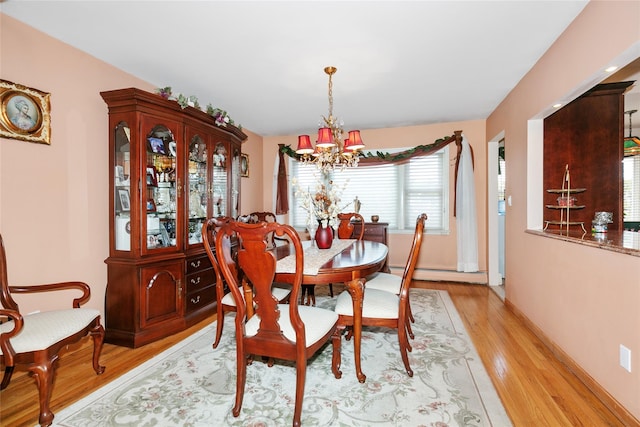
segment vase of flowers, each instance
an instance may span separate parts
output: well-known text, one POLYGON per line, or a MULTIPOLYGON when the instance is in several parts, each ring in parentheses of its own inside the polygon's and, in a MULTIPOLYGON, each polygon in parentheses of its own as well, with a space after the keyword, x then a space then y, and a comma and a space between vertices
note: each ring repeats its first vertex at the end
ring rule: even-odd
POLYGON ((299 200, 300 206, 308 212, 307 227, 310 232, 310 237, 316 240, 318 247, 322 249, 322 246, 330 247, 334 238, 333 227, 337 227, 339 222, 337 216, 346 206, 340 206, 341 195, 345 188, 347 183, 340 185, 336 184, 332 181, 327 179, 325 174, 319 179, 317 179, 315 191, 303 190, 298 184, 296 178, 292 179, 295 197, 299 200))

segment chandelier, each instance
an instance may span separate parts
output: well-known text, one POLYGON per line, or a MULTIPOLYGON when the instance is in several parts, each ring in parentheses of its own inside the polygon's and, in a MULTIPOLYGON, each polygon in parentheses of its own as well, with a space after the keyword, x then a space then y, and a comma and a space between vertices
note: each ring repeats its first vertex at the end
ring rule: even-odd
POLYGON ((345 132, 342 127, 342 121, 333 116, 332 76, 338 70, 334 67, 329 66, 324 68, 325 73, 329 76, 328 90, 329 108, 329 113, 327 117, 323 116, 319 124, 317 140, 314 148, 311 143, 309 135, 302 135, 298 136, 297 154, 301 155, 301 161, 308 164, 314 164, 323 172, 327 172, 336 168, 357 167, 359 158, 358 151, 364 147, 359 130, 352 130, 347 133, 347 139, 342 139, 345 132))

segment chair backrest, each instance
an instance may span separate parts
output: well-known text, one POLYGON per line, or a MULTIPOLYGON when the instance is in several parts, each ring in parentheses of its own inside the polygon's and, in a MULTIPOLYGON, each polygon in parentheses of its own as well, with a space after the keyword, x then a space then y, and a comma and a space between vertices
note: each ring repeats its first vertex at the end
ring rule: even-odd
POLYGON ((276 216, 274 213, 270 212, 253 212, 249 214, 250 220, 250 222, 255 223, 262 222, 260 221, 271 222, 276 222, 276 216))
POLYGON ((427 215, 423 213, 417 217, 414 237, 406 266, 403 273, 400 294, 401 301, 407 299, 409 287, 414 273, 422 243, 424 224, 427 219, 427 215))
MULTIPOLYGON (((248 336, 243 324, 248 320, 247 309, 242 303, 237 307, 236 320, 236 338, 238 347, 250 345, 252 349, 262 349, 272 356, 291 359, 290 351, 295 351, 296 345, 305 347, 305 329, 298 312, 298 299, 303 277, 304 259, 302 244, 295 229, 285 224, 261 222, 257 224, 249 224, 237 222, 230 222, 218 230, 216 238, 216 248, 221 271, 237 302, 241 297, 235 272, 241 270, 253 287, 255 307, 255 315, 260 317, 260 325, 256 334, 248 336), (275 252, 267 248, 266 237, 273 232, 277 236, 286 236, 291 242, 292 248, 295 252, 295 271, 291 283, 291 294, 288 305, 289 315, 296 334, 296 344, 285 338, 279 323, 280 313, 277 299, 272 294, 272 289, 277 261, 275 252), (235 236, 238 242, 237 262, 232 258, 230 240, 235 236), (288 357, 283 357, 289 349, 288 357)), ((258 352, 254 354, 266 354, 258 352)))
POLYGON ((11 309, 19 312, 19 308, 17 303, 12 297, 9 289, 7 268, 5 247, 3 241, 1 234, 0 237, 0 307, 7 309, 11 309))
POLYGON ((338 228, 338 237, 341 239, 348 239, 352 237, 353 233, 355 227, 351 221, 353 219, 361 224, 359 234, 358 236, 353 236, 355 238, 358 240, 362 240, 364 236, 364 218, 358 213, 341 213, 337 215, 340 222, 338 228))
MULTIPOLYGON (((209 259, 213 267, 216 278, 216 293, 217 303, 221 305, 221 298, 225 295, 224 286, 224 282, 216 256, 214 252, 215 248, 215 238, 220 228, 234 220, 229 217, 219 217, 217 218, 210 218, 203 224, 202 231, 203 243, 209 259)), ((236 278, 237 276, 237 272, 235 272, 236 278)))

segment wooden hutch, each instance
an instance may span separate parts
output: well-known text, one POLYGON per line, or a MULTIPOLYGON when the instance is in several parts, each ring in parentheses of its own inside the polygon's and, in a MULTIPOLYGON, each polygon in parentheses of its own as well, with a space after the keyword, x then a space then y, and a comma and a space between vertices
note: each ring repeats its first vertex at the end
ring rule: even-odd
POLYGON ((183 109, 177 102, 136 88, 100 92, 109 109, 109 207, 110 251, 107 259, 108 275, 105 302, 106 341, 118 345, 138 347, 185 329, 215 312, 215 275, 203 247, 201 227, 207 217, 222 215, 236 217, 240 211, 240 180, 241 144, 247 137, 239 128, 229 125, 223 127, 216 125, 213 117, 198 109, 189 107, 183 109))

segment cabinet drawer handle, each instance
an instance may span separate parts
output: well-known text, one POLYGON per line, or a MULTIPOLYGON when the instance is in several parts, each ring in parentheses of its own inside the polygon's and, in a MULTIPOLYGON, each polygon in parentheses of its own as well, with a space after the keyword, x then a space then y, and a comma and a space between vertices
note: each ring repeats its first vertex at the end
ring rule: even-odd
POLYGON ((195 285, 199 284, 201 280, 201 277, 197 277, 196 279, 191 279, 190 282, 195 285))
POLYGON ((194 268, 198 268, 200 266, 201 260, 196 261, 198 262, 193 262, 192 260, 191 265, 194 268))
POLYGON ((191 303, 194 304, 198 304, 200 300, 200 295, 199 295, 195 298, 191 298, 191 303))

